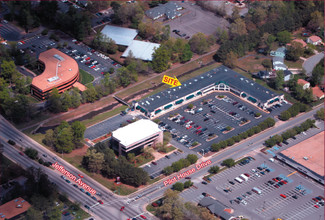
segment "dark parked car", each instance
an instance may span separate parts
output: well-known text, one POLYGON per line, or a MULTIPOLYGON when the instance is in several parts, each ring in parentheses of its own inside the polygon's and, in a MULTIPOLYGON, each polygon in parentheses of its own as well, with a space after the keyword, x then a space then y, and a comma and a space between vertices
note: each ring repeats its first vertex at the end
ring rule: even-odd
POLYGON ((207 185, 208 183, 204 181, 202 181, 202 184, 207 185))

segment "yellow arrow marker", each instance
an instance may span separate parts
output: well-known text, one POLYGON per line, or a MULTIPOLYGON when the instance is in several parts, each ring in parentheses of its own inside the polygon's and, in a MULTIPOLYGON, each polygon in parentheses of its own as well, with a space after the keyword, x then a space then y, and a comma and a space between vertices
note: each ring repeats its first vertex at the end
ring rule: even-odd
POLYGON ((164 75, 162 82, 166 84, 173 86, 171 87, 176 87, 181 85, 181 84, 177 78, 176 77, 175 75, 174 78, 173 78, 169 76, 164 75))
POLYGON ((296 171, 293 172, 286 176, 288 177, 298 172, 296 171))

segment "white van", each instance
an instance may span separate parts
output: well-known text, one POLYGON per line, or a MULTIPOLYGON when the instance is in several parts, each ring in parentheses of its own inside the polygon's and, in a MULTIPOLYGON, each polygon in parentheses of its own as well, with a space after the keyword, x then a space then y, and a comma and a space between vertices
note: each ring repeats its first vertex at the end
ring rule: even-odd
POLYGON ((243 181, 241 178, 237 177, 236 176, 235 180, 240 183, 244 182, 243 181))
POLYGON ((269 161, 274 162, 274 158, 269 158, 269 161))
POLYGON ((243 180, 248 181, 248 177, 243 174, 240 175, 240 176, 243 180))

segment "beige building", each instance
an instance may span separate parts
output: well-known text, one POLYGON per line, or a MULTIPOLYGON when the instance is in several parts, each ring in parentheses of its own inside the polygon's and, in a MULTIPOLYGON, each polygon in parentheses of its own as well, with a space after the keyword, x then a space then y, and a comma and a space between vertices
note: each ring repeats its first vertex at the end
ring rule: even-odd
POLYGON ((112 132, 112 144, 116 151, 118 151, 120 155, 126 155, 129 153, 134 153, 136 154, 146 147, 149 146, 153 146, 159 143, 163 143, 163 130, 159 129, 158 125, 150 120, 146 119, 142 119, 124 127, 118 129, 112 132))

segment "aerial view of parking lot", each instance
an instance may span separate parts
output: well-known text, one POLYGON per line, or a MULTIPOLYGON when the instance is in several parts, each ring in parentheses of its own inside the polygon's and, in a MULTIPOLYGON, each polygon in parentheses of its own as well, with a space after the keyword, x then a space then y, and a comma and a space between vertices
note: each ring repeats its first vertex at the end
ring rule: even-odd
POLYGON ((65 220, 81 219, 86 220, 175 220, 324 220, 324 39, 324 1, 250 1, 246 0, 172 1, 130 1, 64 0, 16 1, 0 1, 0 219, 65 220))

